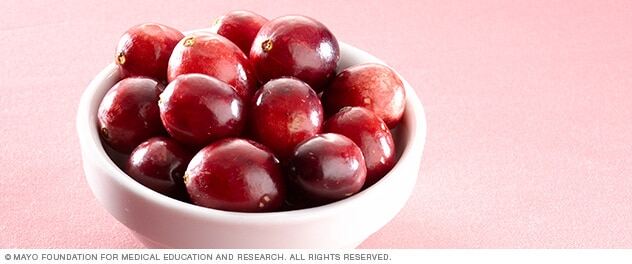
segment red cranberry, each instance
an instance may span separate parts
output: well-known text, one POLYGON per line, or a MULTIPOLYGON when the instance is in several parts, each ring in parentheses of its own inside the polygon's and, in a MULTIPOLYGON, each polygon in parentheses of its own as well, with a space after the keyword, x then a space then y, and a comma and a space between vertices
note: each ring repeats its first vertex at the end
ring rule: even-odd
POLYGON ((345 106, 359 106, 364 107, 372 111, 386 123, 388 127, 392 128, 396 126, 400 120, 403 114, 405 106, 405 92, 403 84, 397 74, 387 67, 379 64, 364 64, 350 67, 344 70, 336 76, 329 87, 323 93, 322 98, 325 109, 328 114, 334 114, 340 109, 345 106))
POLYGON ((347 137, 338 134, 328 133, 314 136, 298 145, 295 150, 289 164, 289 174, 290 180, 300 187, 308 195, 313 199, 332 201, 339 200, 349 196, 361 190, 365 182, 366 174, 366 165, 361 151, 355 143, 347 137))
POLYGON ((176 44, 184 37, 181 32, 173 28, 164 25, 153 23, 146 23, 130 28, 120 39, 116 50, 115 61, 119 66, 122 76, 144 76, 154 78, 160 80, 166 80, 167 67, 169 58, 176 44))
POLYGON ((218 34, 223 36, 230 40, 234 43, 248 56, 253 42, 258 32, 263 25, 269 21, 264 17, 249 11, 239 10, 241 11, 233 11, 226 14, 217 19, 211 29, 218 34))
POLYGON ((132 153, 128 160, 125 170, 128 175, 140 183, 153 190, 168 196, 178 199, 186 198, 186 192, 184 187, 183 176, 192 155, 185 149, 172 139, 164 137, 154 137, 140 144, 132 153))
POLYGON ((324 85, 335 75, 335 71, 339 57, 339 45, 333 34, 321 23, 313 19, 302 16, 283 16, 270 21, 263 26, 258 33, 252 45, 250 52, 250 59, 262 84, 269 80, 286 76, 292 76, 307 82, 316 92, 321 91, 324 85))
POLYGON ((192 146, 202 147, 215 140, 227 137, 240 135, 245 124, 243 109, 243 102, 231 86, 212 77, 201 74, 186 74, 179 76, 171 82, 160 96, 159 106, 161 119, 167 131, 172 136, 179 141, 192 146))
POLYGON ((337 133, 346 136, 356 143, 362 151, 366 164, 367 169, 366 186, 369 186, 381 179, 395 164, 395 145, 391 134, 388 128, 382 120, 372 112, 362 107, 344 107, 337 113, 326 121, 323 126, 324 132, 337 133))
POLYGON ((127 78, 120 81, 109 90, 103 99, 98 110, 98 124, 102 139, 115 150, 125 153, 129 153, 142 142, 154 136, 159 135, 164 132, 161 124, 158 105, 159 92, 163 90, 164 86, 152 79, 136 77, 134 78, 127 78))
POLYGON ((316 134, 320 131, 323 120, 323 110, 317 94, 305 83, 299 80, 291 78, 282 78, 270 81, 257 91, 252 99, 249 118, 250 122, 250 131, 256 140, 273 150, 275 154, 284 159, 291 154, 296 144, 316 134))
POLYGON ((274 211, 280 208, 284 200, 285 192, 283 178, 278 159, 262 145, 252 141, 234 138, 221 140, 210 145, 201 150, 191 161, 186 171, 185 178, 186 188, 193 203, 206 207, 223 210, 247 212, 274 211))
POLYGON ((182 39, 175 48, 170 58, 167 72, 169 82, 173 81, 178 76, 182 74, 193 73, 202 73, 216 78, 231 85, 244 100, 248 100, 256 88, 256 78, 246 55, 234 44, 229 40, 219 35, 211 33, 195 33, 182 39))

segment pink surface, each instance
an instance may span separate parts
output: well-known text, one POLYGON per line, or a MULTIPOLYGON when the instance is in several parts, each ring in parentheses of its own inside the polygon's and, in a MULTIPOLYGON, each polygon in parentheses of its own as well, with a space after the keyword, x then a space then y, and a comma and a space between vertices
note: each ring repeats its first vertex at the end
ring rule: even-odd
POLYGON ((84 179, 74 121, 80 94, 91 78, 113 59, 116 40, 129 26, 146 21, 161 22, 183 30, 209 26, 216 16, 233 9, 247 8, 270 18, 289 13, 307 14, 325 23, 339 39, 370 52, 393 66, 414 86, 427 110, 428 138, 418 185, 407 206, 391 223, 367 240, 361 247, 411 248, 422 247, 632 247, 632 1, 390 1, 386 7, 379 1, 348 1, 343 4, 330 1, 291 2, 245 1, 218 2, 202 1, 163 2, 145 1, 71 1, 39 3, 0 1, 0 84, 3 92, 0 98, 0 170, 3 176, 0 182, 0 247, 139 247, 143 246, 95 201, 84 179))

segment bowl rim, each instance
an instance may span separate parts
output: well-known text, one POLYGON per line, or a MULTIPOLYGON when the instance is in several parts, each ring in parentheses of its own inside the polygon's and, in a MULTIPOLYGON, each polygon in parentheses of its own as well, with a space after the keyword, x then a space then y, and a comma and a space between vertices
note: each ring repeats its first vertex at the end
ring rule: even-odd
MULTIPOLYGON (((185 202, 163 195, 148 188, 134 180, 121 170, 107 154, 99 138, 96 120, 95 112, 90 109, 97 107, 102 98, 95 98, 98 93, 102 92, 101 83, 117 74, 117 66, 112 62, 97 74, 84 91, 81 97, 77 115, 77 130, 81 145, 82 153, 91 153, 91 155, 82 155, 82 159, 88 157, 94 160, 93 164, 99 167, 119 185, 123 186, 136 195, 163 208, 185 214, 205 218, 220 218, 237 223, 262 223, 262 221, 277 221, 281 219, 288 221, 312 219, 328 215, 337 214, 351 208, 366 196, 376 193, 394 179, 394 172, 399 171, 405 161, 418 157, 420 162, 426 138, 426 122, 424 109, 417 94, 407 81, 396 71, 385 63, 377 58, 360 49, 340 41, 341 58, 343 53, 348 53, 355 57, 367 58, 373 62, 385 65, 392 69, 403 82, 406 94, 406 105, 403 117, 409 123, 408 142, 394 167, 381 179, 371 186, 347 198, 324 205, 308 208, 286 211, 264 212, 237 212, 208 208, 185 202)), ((201 29, 184 33, 202 31, 206 29, 201 29)), ((419 172, 414 172, 417 179, 419 172)), ((89 177, 85 172, 85 177, 89 177)))

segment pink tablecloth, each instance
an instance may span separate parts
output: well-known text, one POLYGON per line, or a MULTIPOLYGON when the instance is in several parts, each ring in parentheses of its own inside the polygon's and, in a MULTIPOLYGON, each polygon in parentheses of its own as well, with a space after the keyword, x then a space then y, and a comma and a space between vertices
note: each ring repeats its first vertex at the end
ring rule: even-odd
POLYGON ((319 19, 344 41, 380 57, 397 69, 415 88, 427 110, 428 137, 417 188, 403 211, 389 224, 366 241, 361 247, 413 248, 428 247, 632 247, 632 1, 430 1, 310 1, 224 1, 51 1, 40 3, 10 0, 0 2, 0 173, 0 247, 139 247, 143 246, 95 201, 83 177, 74 120, 81 91, 98 71, 113 60, 115 44, 120 34, 133 24, 149 21, 160 22, 185 30, 209 26, 216 16, 233 9, 250 9, 271 18, 285 14, 305 14, 319 19))

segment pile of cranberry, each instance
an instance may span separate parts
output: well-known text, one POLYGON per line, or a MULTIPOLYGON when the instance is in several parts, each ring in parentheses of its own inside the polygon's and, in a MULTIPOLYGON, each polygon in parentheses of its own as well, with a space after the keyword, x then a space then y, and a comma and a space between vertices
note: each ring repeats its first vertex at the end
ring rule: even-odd
POLYGON ((339 57, 339 45, 333 34, 320 22, 304 16, 285 16, 270 20, 248 11, 233 11, 219 18, 208 31, 199 31, 186 36, 176 29, 155 23, 142 24, 131 28, 120 39, 114 58, 122 78, 106 94, 98 110, 98 126, 101 138, 108 148, 127 156, 119 165, 129 176, 145 186, 170 197, 206 207, 230 211, 255 212, 289 210, 320 205, 348 197, 378 181, 395 165, 396 151, 390 128, 396 127, 401 120, 405 105, 405 94, 402 81, 390 68, 377 64, 363 64, 350 67, 335 75, 339 57))

